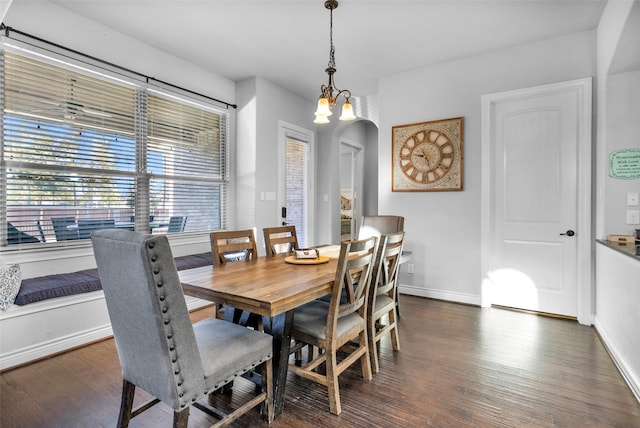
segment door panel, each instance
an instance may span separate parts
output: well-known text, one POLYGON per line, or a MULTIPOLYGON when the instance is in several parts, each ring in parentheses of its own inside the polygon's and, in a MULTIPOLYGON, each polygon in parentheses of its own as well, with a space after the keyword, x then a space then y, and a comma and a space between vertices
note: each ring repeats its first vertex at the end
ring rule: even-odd
POLYGON ((577 230, 577 168, 581 125, 574 91, 556 91, 538 93, 494 103, 490 112, 490 125, 493 131, 490 156, 493 167, 493 200, 490 217, 492 233, 487 276, 491 284, 491 304, 577 317, 577 241, 575 236, 562 235, 566 230, 577 230))

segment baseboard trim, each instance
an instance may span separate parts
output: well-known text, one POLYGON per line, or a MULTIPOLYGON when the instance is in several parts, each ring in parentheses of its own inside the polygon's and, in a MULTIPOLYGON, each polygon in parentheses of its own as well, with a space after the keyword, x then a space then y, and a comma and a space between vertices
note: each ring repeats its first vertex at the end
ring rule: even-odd
POLYGON ((451 301, 454 302, 480 306, 481 301, 481 297, 477 295, 432 289, 425 288, 402 284, 399 284, 398 290, 400 294, 404 294, 430 298, 441 300, 451 301))
POLYGON ((594 326, 596 331, 616 366, 638 401, 640 403, 640 374, 635 372, 632 366, 628 363, 626 359, 614 342, 604 327, 599 321, 597 315, 594 320, 594 326))
POLYGON ((93 342, 106 338, 112 335, 112 330, 110 325, 105 325, 96 328, 43 342, 14 351, 0 356, 0 371, 47 357, 93 342))
MULTIPOLYGON (((111 337, 113 334, 110 324, 106 324, 98 326, 64 336, 58 337, 18 349, 10 351, 0 355, 0 371, 2 371, 33 362, 45 358, 49 357, 101 340, 111 337)), ((64 299, 59 299, 62 301, 55 305, 38 305, 38 309, 23 307, 19 308, 10 316, 14 317, 19 316, 24 318, 26 323, 29 315, 46 310, 63 307, 70 303, 77 304, 79 303, 72 298, 65 302, 64 299)), ((211 305, 211 302, 195 298, 187 297, 186 300, 188 310, 191 311, 211 305)), ((84 301, 85 302, 96 300, 104 299, 104 294, 100 294, 84 301)))

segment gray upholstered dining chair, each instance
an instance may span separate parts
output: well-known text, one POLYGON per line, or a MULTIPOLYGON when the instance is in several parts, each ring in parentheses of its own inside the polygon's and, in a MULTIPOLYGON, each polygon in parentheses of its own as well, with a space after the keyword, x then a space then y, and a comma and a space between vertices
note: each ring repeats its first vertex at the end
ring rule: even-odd
POLYGON ((209 318, 192 325, 168 240, 166 235, 146 235, 126 230, 104 229, 93 233, 91 237, 100 278, 104 292, 121 366, 123 381, 122 396, 118 427, 127 427, 130 419, 161 401, 171 407, 174 413, 174 427, 186 427, 191 405, 217 417, 224 416, 217 424, 224 426, 256 406, 263 404, 266 409, 266 417, 269 422, 273 419, 272 398, 272 336, 221 320, 209 318), (232 381, 240 374, 257 369, 262 370, 263 380, 259 393, 245 404, 227 415, 217 412, 201 402, 204 397, 232 381), (136 386, 156 397, 132 410, 136 386))
POLYGON ((341 246, 330 302, 316 300, 297 309, 294 315, 292 338, 295 342, 294 350, 299 347, 309 345, 320 348, 321 353, 306 364, 289 364, 289 370, 300 376, 326 386, 328 390, 330 412, 336 415, 341 414, 341 406, 338 376, 354 363, 360 361, 363 378, 370 381, 372 378, 366 330, 366 303, 374 264, 377 238, 373 237, 360 241, 344 241, 341 246), (325 371, 316 371, 324 365, 325 371), (340 298, 346 296, 345 301, 340 298))
POLYGON ((404 217, 391 215, 377 215, 375 216, 363 216, 362 218, 360 227, 358 233, 358 239, 365 239, 371 236, 381 237, 379 235, 400 232, 404 231, 404 217))
POLYGON ((377 344, 385 334, 391 334, 392 349, 399 351, 400 346, 397 321, 396 304, 397 295, 396 290, 396 279, 404 236, 404 232, 381 235, 378 247, 372 282, 369 292, 367 310, 367 328, 369 351, 373 373, 379 372, 379 364, 377 344))
POLYGON ((298 243, 295 225, 286 225, 282 226, 263 228, 264 239, 267 257, 272 257, 278 254, 292 254, 297 247, 298 249, 298 243))

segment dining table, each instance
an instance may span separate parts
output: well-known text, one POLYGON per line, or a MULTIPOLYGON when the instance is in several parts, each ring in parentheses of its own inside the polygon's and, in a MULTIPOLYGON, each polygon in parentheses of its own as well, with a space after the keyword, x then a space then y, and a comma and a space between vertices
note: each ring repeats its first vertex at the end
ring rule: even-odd
POLYGON ((279 415, 284 407, 285 390, 295 309, 314 300, 330 294, 335 277, 339 246, 324 249, 325 256, 315 264, 308 261, 297 264, 293 256, 278 255, 274 257, 261 256, 249 261, 230 262, 220 266, 208 266, 178 271, 184 294, 213 302, 219 305, 227 305, 275 320, 279 315, 284 317, 282 328, 273 328, 273 322, 269 332, 273 337, 274 414, 279 415))

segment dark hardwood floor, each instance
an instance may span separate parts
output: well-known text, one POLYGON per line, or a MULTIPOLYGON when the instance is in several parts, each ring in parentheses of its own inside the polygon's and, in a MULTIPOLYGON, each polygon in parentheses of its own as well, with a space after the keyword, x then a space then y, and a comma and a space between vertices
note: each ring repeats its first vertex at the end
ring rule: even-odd
MULTIPOLYGON (((393 353, 388 337, 381 344, 381 371, 369 382, 362 380, 358 363, 339 377, 343 411, 340 416, 330 415, 325 388, 289 374, 284 413, 273 422, 273 427, 640 427, 640 405, 615 367, 594 329, 575 322, 494 308, 486 309, 401 295, 400 339, 402 351, 393 353)), ((114 427, 117 420, 121 383, 119 365, 113 339, 101 342, 0 374, 0 424, 1 428, 20 427, 114 427)), ((171 427, 171 409, 161 404, 132 420, 131 427, 171 427)), ((247 414, 233 425, 239 427, 266 427, 257 411, 247 414)), ((207 426, 215 420, 192 408, 189 427, 207 426)), ((251 392, 251 384, 239 382, 232 397, 218 395, 216 399, 237 399, 251 392)), ((193 313, 194 320, 211 315, 211 308, 193 313)))

